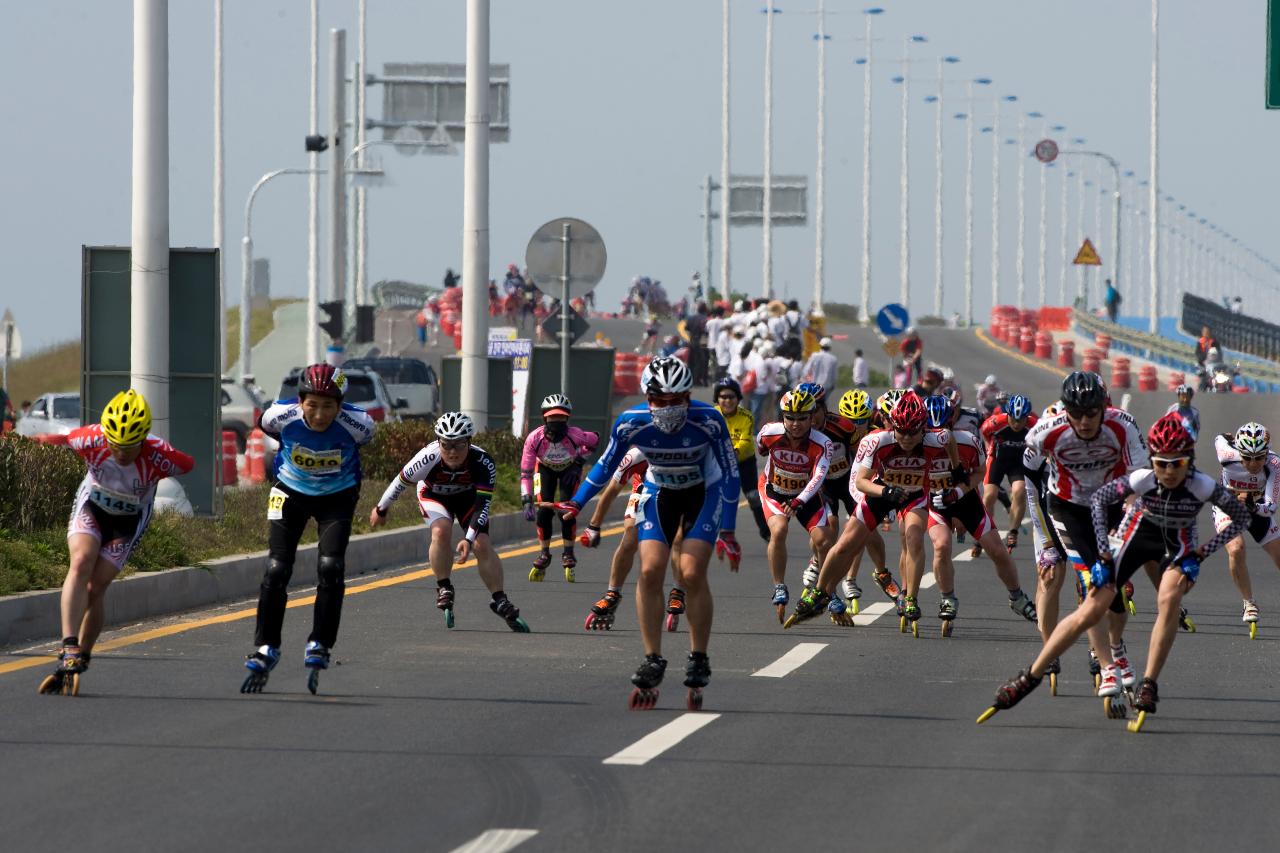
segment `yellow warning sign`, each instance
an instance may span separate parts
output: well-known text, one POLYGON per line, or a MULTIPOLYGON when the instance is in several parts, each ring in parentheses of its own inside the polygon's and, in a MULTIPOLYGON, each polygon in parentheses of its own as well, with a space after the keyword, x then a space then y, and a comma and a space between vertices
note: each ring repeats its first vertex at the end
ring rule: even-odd
POLYGON ((1096 265, 1100 266, 1101 262, 1095 248, 1089 239, 1086 237, 1072 264, 1079 265, 1096 265))

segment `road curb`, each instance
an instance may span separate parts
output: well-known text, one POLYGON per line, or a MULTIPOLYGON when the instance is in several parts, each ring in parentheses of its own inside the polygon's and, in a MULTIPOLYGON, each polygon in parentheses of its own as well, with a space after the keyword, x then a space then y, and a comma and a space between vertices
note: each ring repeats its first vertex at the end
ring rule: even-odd
MULTIPOLYGON (((216 559, 201 565, 130 575, 111 584, 106 597, 106 627, 114 627, 150 618, 255 598, 260 584, 267 554, 266 550, 216 559)), ((420 525, 352 536, 346 555, 346 576, 348 580, 363 574, 426 562, 429 542, 426 530, 420 525)), ((60 589, 22 593, 0 599, 0 647, 61 636, 60 589)), ((504 547, 530 540, 531 526, 519 512, 491 517, 490 534, 495 546, 504 547)), ((316 584, 316 544, 299 546, 290 588, 303 587, 316 584)), ((626 501, 616 501, 606 519, 620 521, 626 501)))

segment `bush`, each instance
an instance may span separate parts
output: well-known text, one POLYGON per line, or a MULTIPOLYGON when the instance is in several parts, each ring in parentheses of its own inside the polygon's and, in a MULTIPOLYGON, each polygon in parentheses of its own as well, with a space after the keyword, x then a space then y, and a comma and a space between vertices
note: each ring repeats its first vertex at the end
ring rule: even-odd
POLYGON ((28 533, 44 528, 65 525, 76 490, 84 475, 84 465, 77 455, 66 447, 47 445, 8 433, 0 441, 0 527, 18 533, 28 533))
MULTIPOLYGON (((407 421, 402 423, 379 425, 371 442, 361 450, 362 469, 366 478, 377 481, 389 482, 418 451, 436 439, 433 426, 421 421, 407 421)), ((473 443, 485 449, 500 466, 505 464, 518 469, 524 441, 507 430, 491 430, 479 433, 473 439, 473 443)))
POLYGON ((855 324, 859 322, 859 310, 858 306, 844 303, 832 302, 827 302, 823 304, 823 310, 826 317, 830 321, 849 323, 855 324))

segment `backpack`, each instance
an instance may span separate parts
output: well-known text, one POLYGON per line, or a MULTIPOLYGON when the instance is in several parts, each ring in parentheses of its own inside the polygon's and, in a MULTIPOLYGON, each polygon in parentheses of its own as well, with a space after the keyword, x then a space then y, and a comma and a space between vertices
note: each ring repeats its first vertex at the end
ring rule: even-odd
POLYGON ((794 360, 800 358, 803 353, 803 347, 800 336, 801 325, 799 315, 793 323, 790 318, 790 311, 785 318, 786 327, 786 338, 779 347, 778 354, 794 360))

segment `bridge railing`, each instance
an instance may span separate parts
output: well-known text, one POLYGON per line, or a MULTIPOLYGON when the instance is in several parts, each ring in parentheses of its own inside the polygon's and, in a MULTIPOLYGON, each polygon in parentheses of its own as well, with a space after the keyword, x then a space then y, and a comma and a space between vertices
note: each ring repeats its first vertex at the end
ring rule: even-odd
POLYGON ((1235 313, 1220 304, 1188 293, 1183 293, 1181 327, 1184 332, 1194 337, 1198 336, 1203 326, 1209 326, 1220 343, 1228 349, 1272 360, 1280 359, 1280 326, 1258 318, 1235 313))
POLYGON ((421 308, 427 299, 433 294, 439 293, 439 289, 403 281, 380 281, 371 286, 372 297, 376 306, 380 308, 421 308))

